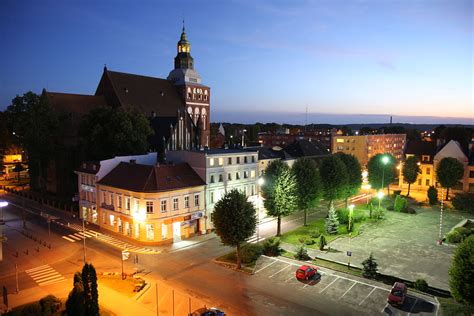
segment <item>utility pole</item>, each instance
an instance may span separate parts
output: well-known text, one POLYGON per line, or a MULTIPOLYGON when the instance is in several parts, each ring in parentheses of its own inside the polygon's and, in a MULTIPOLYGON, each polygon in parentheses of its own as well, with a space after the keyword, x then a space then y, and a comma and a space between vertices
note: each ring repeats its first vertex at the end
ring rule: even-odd
POLYGON ((156 302, 157 316, 159 316, 159 307, 158 292, 158 287, 157 283, 155 283, 156 295, 156 302))
POLYGON ((83 229, 83 260, 85 265, 86 263, 86 242, 85 238, 86 240, 85 231, 85 223, 84 219, 82 219, 83 229))
POLYGON ((18 268, 16 263, 15 262, 15 266, 16 282, 16 291, 17 295, 19 293, 19 289, 18 276, 18 268))

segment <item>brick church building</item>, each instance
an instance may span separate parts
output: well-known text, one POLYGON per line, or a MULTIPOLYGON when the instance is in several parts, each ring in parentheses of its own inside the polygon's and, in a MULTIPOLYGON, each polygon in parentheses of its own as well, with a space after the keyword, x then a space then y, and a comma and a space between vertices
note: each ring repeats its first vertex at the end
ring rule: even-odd
MULTIPOLYGON (((83 117, 95 108, 107 106, 117 108, 136 108, 142 111, 149 118, 154 134, 150 140, 152 148, 157 151, 168 150, 181 150, 200 149, 210 146, 210 87, 203 85, 200 77, 194 68, 194 60, 191 54, 191 46, 183 26, 182 32, 177 45, 177 54, 174 60, 174 68, 165 79, 112 71, 105 67, 94 95, 85 95, 51 92, 43 90, 43 94, 47 99, 52 109, 70 120, 69 129, 61 141, 65 146, 75 147, 78 143, 78 128, 83 117)), ((72 183, 67 179, 71 175, 65 175, 66 168, 62 167, 60 160, 69 158, 64 156, 51 164, 46 181, 46 190, 62 195, 69 195, 72 183)))

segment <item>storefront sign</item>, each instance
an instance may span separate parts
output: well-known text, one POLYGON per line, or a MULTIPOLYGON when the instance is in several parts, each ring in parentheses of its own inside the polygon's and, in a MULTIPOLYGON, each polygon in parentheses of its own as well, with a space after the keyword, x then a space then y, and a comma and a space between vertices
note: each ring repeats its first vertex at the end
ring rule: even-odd
POLYGON ((203 212, 198 212, 191 215, 191 220, 197 219, 202 217, 203 216, 203 212))

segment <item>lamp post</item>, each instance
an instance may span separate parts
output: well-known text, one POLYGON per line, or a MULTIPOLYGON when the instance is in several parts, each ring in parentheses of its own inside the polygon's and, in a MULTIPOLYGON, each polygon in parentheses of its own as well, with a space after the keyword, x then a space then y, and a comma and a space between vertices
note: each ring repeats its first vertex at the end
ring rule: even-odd
POLYGON ((260 218, 261 204, 263 204, 263 199, 260 192, 261 188, 264 183, 264 179, 265 178, 261 177, 258 179, 259 191, 259 199, 257 215, 257 243, 259 242, 260 236, 260 218))
POLYGON ((86 244, 85 227, 85 220, 83 217, 82 221, 83 227, 83 257, 84 264, 86 264, 86 244))
POLYGON ((4 223, 4 219, 3 208, 7 206, 8 206, 8 202, 4 201, 0 201, 0 212, 1 210, 0 219, 0 224, 3 224, 4 223))
POLYGON ((378 206, 378 210, 380 211, 381 205, 381 199, 383 198, 384 194, 382 191, 379 191, 377 194, 377 196, 379 200, 378 206))
POLYGON ((242 131, 242 146, 243 148, 245 143, 244 140, 245 136, 245 132, 247 132, 246 128, 245 130, 244 128, 242 131))
POLYGON ((347 254, 348 256, 348 267, 350 270, 350 259, 352 254, 351 251, 351 244, 352 234, 351 230, 352 222, 353 211, 355 206, 356 205, 352 204, 348 206, 349 210, 349 220, 348 224, 349 238, 349 250, 347 254))
POLYGON ((383 191, 384 185, 384 176, 385 166, 389 161, 389 157, 387 156, 383 156, 381 160, 382 160, 382 189, 383 191))
POLYGON ((8 206, 8 202, 4 201, 0 201, 0 210, 1 214, 0 219, 0 262, 3 261, 3 243, 6 239, 7 238, 3 236, 3 225, 5 224, 3 216, 3 208, 7 206, 8 206))

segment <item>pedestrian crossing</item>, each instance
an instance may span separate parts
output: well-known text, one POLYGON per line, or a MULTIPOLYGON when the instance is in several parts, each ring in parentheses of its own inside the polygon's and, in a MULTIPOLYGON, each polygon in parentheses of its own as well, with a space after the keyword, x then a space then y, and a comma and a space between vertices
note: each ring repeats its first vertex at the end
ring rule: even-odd
POLYGON ((72 223, 68 223, 67 227, 78 232, 67 235, 61 237, 70 242, 79 242, 87 238, 96 238, 102 241, 122 250, 128 249, 127 250, 137 253, 150 254, 156 254, 162 252, 157 250, 149 248, 137 246, 131 244, 120 240, 109 235, 97 232, 93 230, 87 229, 83 230, 82 225, 72 223))
POLYGON ((53 268, 49 265, 45 265, 37 267, 24 271, 40 286, 43 286, 48 285, 59 282, 65 279, 64 278, 64 277, 53 268))

